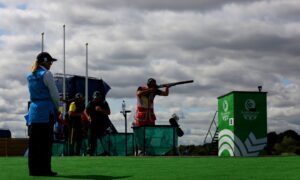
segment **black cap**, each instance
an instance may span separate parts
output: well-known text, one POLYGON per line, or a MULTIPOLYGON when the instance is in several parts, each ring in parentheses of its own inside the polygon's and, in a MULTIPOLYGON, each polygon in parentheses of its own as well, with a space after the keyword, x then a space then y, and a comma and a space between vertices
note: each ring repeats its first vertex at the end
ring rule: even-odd
POLYGON ((38 54, 36 60, 39 62, 50 62, 57 61, 57 59, 53 58, 52 57, 49 53, 45 52, 42 52, 38 54))
POLYGON ((75 99, 79 99, 83 97, 84 96, 80 93, 76 93, 75 98, 75 99))
POLYGON ((149 85, 153 83, 157 84, 156 83, 156 80, 152 78, 149 78, 147 82, 147 85, 149 85))
POLYGON ((93 94, 93 98, 95 99, 100 98, 102 98, 102 96, 100 92, 99 91, 95 91, 93 94))

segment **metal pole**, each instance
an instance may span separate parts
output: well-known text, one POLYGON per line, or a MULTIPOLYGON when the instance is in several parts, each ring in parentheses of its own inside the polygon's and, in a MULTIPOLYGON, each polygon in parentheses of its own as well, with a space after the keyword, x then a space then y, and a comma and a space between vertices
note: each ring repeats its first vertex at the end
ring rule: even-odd
POLYGON ((127 156, 127 113, 125 110, 125 116, 124 114, 125 118, 125 156, 127 156))
POLYGON ((126 110, 126 105, 124 100, 123 99, 122 106, 122 111, 119 113, 122 113, 124 117, 125 121, 125 155, 126 157, 128 153, 127 152, 127 113, 128 113, 132 112, 130 110, 126 110))
POLYGON ((42 41, 41 48, 41 52, 44 52, 44 32, 41 33, 42 37, 42 41))
POLYGON ((63 105, 63 118, 65 117, 66 111, 66 101, 65 103, 66 97, 66 64, 65 60, 66 62, 65 55, 65 25, 63 25, 63 102, 64 100, 63 105))
MULTIPOLYGON (((65 60, 66 62, 65 55, 65 25, 63 25, 63 110, 62 115, 63 113, 63 119, 65 118, 66 112, 66 68, 65 64, 66 66, 65 60)), ((70 155, 70 140, 68 137, 67 148, 67 155, 70 155)))
POLYGON ((126 155, 125 153, 126 157, 128 153, 127 154, 128 149, 127 151, 128 148, 127 145, 128 147, 127 142, 127 113, 128 113, 132 112, 130 110, 126 110, 125 113, 125 145, 126 143, 125 147, 125 151, 126 155))
POLYGON ((85 106, 87 106, 88 102, 88 43, 86 43, 86 70, 85 85, 85 106))

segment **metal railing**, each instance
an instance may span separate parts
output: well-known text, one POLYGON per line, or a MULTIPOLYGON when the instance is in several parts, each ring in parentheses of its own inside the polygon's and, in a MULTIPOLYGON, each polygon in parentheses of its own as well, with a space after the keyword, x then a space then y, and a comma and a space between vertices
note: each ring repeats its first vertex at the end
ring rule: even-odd
POLYGON ((216 122, 215 119, 218 112, 219 111, 216 111, 210 125, 207 133, 204 140, 204 144, 208 143, 207 142, 207 139, 210 134, 211 140, 212 142, 215 135, 216 135, 217 129, 218 127, 216 122), (215 128, 215 132, 213 133, 212 134, 212 130, 213 124, 215 128))

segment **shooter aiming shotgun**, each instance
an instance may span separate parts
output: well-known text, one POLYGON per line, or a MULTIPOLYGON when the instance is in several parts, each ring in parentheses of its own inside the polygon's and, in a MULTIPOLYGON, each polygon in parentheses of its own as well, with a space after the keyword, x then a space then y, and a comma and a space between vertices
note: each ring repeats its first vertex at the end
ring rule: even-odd
MULTIPOLYGON (((161 96, 168 96, 169 94, 169 89, 170 87, 182 84, 193 83, 193 80, 183 81, 158 85, 157 84, 155 79, 151 78, 149 78, 147 82, 147 86, 139 86, 136 92, 137 102, 136 109, 136 113, 133 125, 134 125, 135 129, 136 127, 145 126, 155 126, 156 117, 154 113, 154 99, 156 95, 161 96), (160 88, 165 88, 162 90, 158 88, 160 88)), ((143 142, 139 142, 138 140, 137 145, 136 147, 138 153, 139 151, 144 154, 147 153, 145 147, 145 143, 146 139, 144 139, 143 142)), ((178 137, 179 136, 183 136, 184 132, 180 129, 178 124, 176 120, 174 122, 173 118, 170 122, 171 126, 175 127, 177 132, 178 137)))
POLYGON ((136 94, 137 96, 137 103, 136 114, 134 124, 135 127, 142 126, 150 125, 151 126, 155 125, 156 115, 155 117, 154 110, 154 99, 156 95, 163 96, 168 96, 170 87, 182 84, 193 83, 193 80, 183 81, 158 85, 156 84, 156 80, 152 78, 149 78, 147 82, 147 86, 142 86, 138 87, 136 94), (158 89, 160 88, 164 88, 162 87, 166 88, 163 90, 158 89))

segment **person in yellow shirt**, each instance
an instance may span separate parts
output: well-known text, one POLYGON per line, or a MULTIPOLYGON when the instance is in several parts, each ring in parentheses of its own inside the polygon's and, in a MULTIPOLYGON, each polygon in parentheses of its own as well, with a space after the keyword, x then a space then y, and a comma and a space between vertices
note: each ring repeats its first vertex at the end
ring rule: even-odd
POLYGON ((82 94, 81 93, 77 93, 75 96, 73 103, 72 101, 69 107, 69 116, 70 122, 69 120, 70 131, 70 135, 69 139, 70 143, 70 155, 80 155, 81 146, 82 142, 82 116, 84 116, 84 112, 85 108, 82 94))

